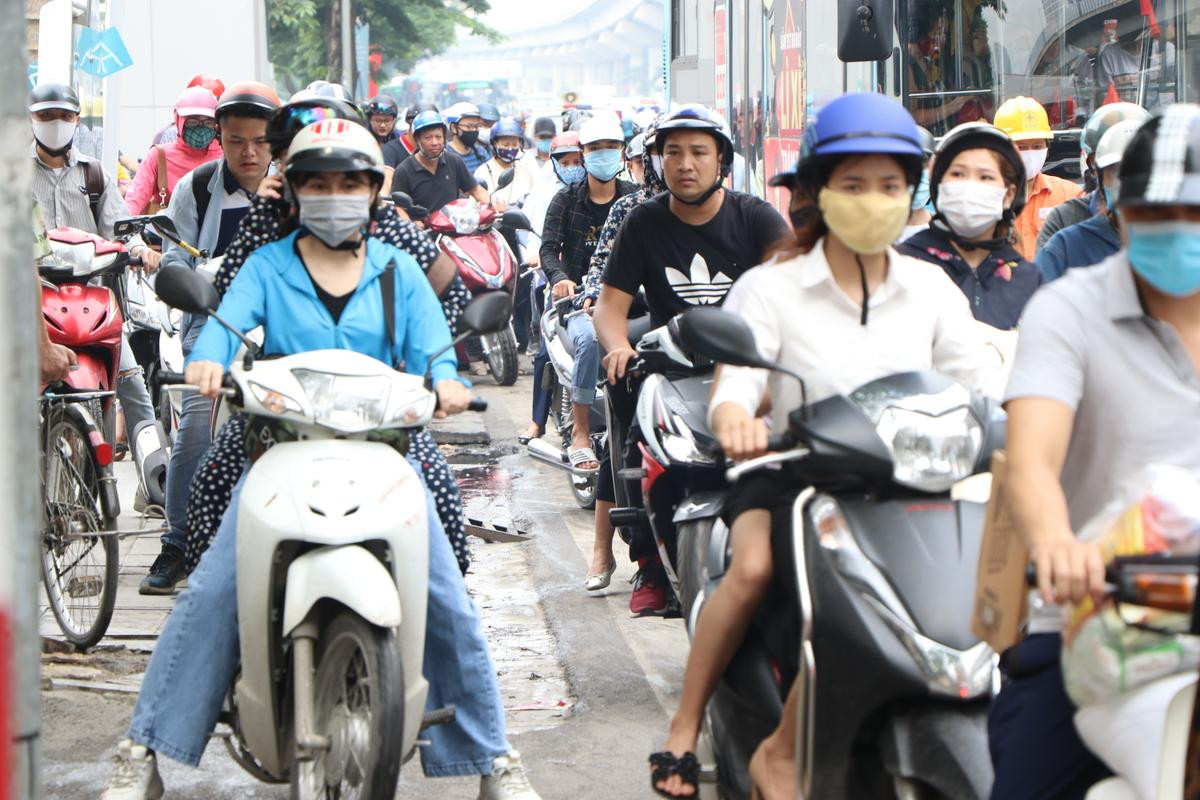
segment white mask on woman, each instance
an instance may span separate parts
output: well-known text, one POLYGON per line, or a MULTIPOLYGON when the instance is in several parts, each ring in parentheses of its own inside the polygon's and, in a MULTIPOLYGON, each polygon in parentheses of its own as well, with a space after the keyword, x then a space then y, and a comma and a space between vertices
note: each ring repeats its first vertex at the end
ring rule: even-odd
POLYGON ((988 184, 977 181, 963 180, 959 181, 942 182, 939 187, 936 208, 955 233, 969 239, 984 235, 1003 218, 1007 187, 988 184))

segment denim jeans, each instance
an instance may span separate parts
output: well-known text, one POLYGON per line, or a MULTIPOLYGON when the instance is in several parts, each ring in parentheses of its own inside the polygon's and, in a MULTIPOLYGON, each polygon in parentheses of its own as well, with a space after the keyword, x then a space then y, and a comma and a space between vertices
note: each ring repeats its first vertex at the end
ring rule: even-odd
POLYGON ((544 290, 535 286, 530 288, 530 300, 532 305, 533 329, 538 350, 533 362, 533 382, 532 421, 544 430, 546 426, 552 401, 550 391, 544 385, 544 372, 549 366, 548 346, 541 329, 541 320, 544 310, 544 290))
MULTIPOLYGON (((191 482, 205 452, 211 444, 214 401, 192 392, 182 394, 180 417, 172 449, 166 477, 166 515, 169 529, 160 537, 163 544, 186 550, 186 521, 191 482)), ((191 351, 205 321, 203 317, 183 334, 183 352, 186 357, 191 351)))
POLYGON ((591 317, 586 314, 579 314, 569 319, 567 329, 574 348, 574 359, 571 395, 574 404, 591 405, 596 396, 600 365, 599 347, 591 317))
POLYGON ((142 421, 155 419, 155 412, 142 370, 138 364, 127 337, 123 333, 116 390, 125 419, 125 427, 127 439, 132 442, 134 432, 142 421))
MULTIPOLYGON (((235 487, 218 533, 191 576, 165 626, 148 665, 128 733, 131 739, 175 760, 193 766, 198 765, 239 663, 236 584, 236 518, 244 474, 235 487)), ((449 542, 434 509, 434 499, 426 492, 429 533, 429 595, 423 672, 430 684, 427 709, 456 706, 456 722, 427 730, 421 735, 431 743, 420 751, 424 773, 431 776, 489 775, 495 758, 511 750, 504 733, 504 715, 493 665, 481 629, 478 611, 468 595, 449 542)))

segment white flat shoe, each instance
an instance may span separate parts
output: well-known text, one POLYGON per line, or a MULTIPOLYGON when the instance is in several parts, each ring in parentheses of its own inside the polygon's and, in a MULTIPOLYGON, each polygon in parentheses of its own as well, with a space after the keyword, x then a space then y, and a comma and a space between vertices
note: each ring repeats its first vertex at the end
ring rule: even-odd
POLYGON ((606 588, 610 585, 612 577, 616 569, 615 565, 605 572, 596 574, 589 574, 586 578, 585 585, 585 589, 590 592, 600 591, 606 588))

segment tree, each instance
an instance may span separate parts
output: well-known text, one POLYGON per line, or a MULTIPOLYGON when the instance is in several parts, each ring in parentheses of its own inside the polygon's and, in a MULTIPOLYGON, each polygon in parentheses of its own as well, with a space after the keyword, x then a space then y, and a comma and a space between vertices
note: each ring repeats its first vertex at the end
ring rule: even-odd
MULTIPOLYGON (((352 13, 371 25, 371 42, 381 47, 384 77, 410 72, 417 61, 443 51, 455 42, 459 28, 498 42, 501 35, 480 21, 479 16, 489 10, 488 0, 352 0, 352 13)), ((270 0, 267 6, 269 53, 280 84, 289 91, 294 91, 317 79, 339 81, 341 74, 339 0, 270 0)), ((363 71, 368 66, 360 63, 357 68, 363 71)))

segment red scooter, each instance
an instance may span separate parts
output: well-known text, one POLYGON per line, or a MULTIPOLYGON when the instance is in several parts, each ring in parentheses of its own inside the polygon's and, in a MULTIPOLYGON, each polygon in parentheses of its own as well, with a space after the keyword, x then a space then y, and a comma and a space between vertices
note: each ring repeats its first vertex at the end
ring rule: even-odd
POLYGON ((125 246, 72 228, 58 228, 48 233, 51 252, 37 262, 42 282, 42 314, 51 341, 74 350, 78 363, 63 382, 41 386, 44 524, 42 536, 42 575, 51 609, 66 638, 77 647, 91 647, 104 635, 114 607, 118 568, 118 549, 115 531, 120 509, 112 467, 113 453, 104 419, 112 414, 121 353, 123 319, 116 294, 101 279, 118 275, 132 263, 125 246))
MULTIPOLYGON (((492 208, 478 205, 473 199, 463 198, 452 202, 429 216, 428 225, 437 235, 438 248, 453 260, 464 283, 474 297, 483 293, 504 291, 514 298, 520 270, 516 231, 533 229, 523 212, 514 209, 504 212, 497 225, 497 214, 492 208)), ((506 386, 514 384, 518 376, 517 340, 511 323, 498 333, 481 336, 479 340, 490 372, 498 384, 506 386)))

